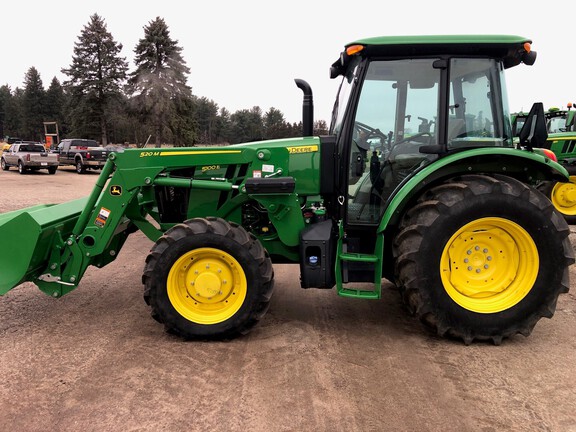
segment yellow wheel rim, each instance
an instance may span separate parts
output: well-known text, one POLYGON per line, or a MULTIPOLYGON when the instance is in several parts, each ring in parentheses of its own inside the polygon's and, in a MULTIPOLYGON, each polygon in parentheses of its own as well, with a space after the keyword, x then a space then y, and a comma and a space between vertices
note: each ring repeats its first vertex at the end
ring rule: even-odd
POLYGON ((167 291, 170 302, 179 314, 190 321, 200 324, 216 324, 224 321, 236 314, 244 302, 247 292, 247 282, 245 274, 241 266, 236 259, 229 254, 220 250, 212 248, 200 248, 188 252, 180 257, 174 264, 170 270, 167 281, 167 291))
POLYGON ((560 182, 556 183, 551 193, 551 197, 550 198, 555 208, 563 214, 571 216, 576 215, 576 176, 569 176, 570 181, 566 183, 562 183, 560 182))
POLYGON ((449 240, 442 253, 440 266, 441 278, 444 287, 449 296, 458 304, 464 308, 477 313, 495 313, 509 309, 521 301, 529 292, 536 281, 539 265, 539 258, 536 246, 528 232, 514 222, 500 218, 482 218, 464 225, 449 240))

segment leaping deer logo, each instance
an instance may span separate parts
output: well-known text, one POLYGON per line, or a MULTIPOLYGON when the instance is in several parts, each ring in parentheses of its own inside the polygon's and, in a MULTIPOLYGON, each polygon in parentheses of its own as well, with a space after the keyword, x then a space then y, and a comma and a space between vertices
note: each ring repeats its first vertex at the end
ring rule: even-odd
POLYGON ((114 196, 118 196, 122 195, 122 190, 121 186, 117 186, 115 185, 110 187, 110 194, 114 196))

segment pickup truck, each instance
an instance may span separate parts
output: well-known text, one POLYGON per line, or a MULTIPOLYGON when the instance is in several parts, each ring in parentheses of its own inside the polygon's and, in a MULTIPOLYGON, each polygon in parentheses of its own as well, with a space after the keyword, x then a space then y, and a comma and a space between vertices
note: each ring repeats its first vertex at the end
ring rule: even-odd
POLYGON ((63 139, 58 145, 54 153, 58 153, 59 157, 60 165, 74 165, 77 173, 81 174, 85 173, 87 169, 102 169, 105 164, 110 151, 103 147, 94 140, 84 139, 63 139))
POLYGON ((18 142, 11 145, 10 149, 3 152, 0 161, 1 168, 6 171, 11 167, 17 167, 20 174, 24 174, 30 170, 36 171, 42 169, 47 169, 49 174, 55 174, 59 164, 59 155, 47 152, 43 144, 32 142, 18 142))

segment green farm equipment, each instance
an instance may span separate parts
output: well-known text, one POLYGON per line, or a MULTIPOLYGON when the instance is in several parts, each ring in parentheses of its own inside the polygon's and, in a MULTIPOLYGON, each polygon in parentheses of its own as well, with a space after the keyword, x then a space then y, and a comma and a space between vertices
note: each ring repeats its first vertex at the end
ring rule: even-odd
MULTIPOLYGON (((576 118, 572 103, 567 103, 567 109, 551 108, 545 112, 545 116, 548 135, 546 143, 544 147, 552 152, 559 163, 565 167, 569 174, 569 182, 546 181, 541 183, 538 187, 544 194, 550 198, 554 206, 564 217, 569 224, 576 224, 576 118)), ((513 129, 517 134, 529 115, 523 112, 512 114, 513 129)))
POLYGON ((396 285, 408 309, 439 335, 464 341, 485 340, 497 344, 516 333, 528 336, 539 319, 554 314, 558 296, 569 289, 568 267, 574 262, 568 224, 536 186, 545 181, 568 182, 568 172, 541 150, 547 136, 542 108, 536 103, 515 145, 505 92, 505 69, 521 64, 534 64, 536 54, 530 50, 531 40, 516 36, 471 35, 467 36, 421 36, 368 38, 348 44, 330 70, 331 78, 342 77, 328 136, 313 136, 312 90, 304 80, 295 80, 303 95, 303 137, 216 147, 130 149, 111 153, 89 197, 61 204, 37 206, 0 215, 0 238, 17 258, 0 264, 0 295, 27 280, 35 283, 44 293, 57 298, 77 288, 88 266, 103 267, 116 258, 129 234, 139 230, 154 242, 143 270, 144 297, 154 318, 183 339, 228 339, 247 333, 266 313, 273 290, 273 263, 299 264, 301 288, 335 288, 339 296, 379 300, 383 277, 396 285))

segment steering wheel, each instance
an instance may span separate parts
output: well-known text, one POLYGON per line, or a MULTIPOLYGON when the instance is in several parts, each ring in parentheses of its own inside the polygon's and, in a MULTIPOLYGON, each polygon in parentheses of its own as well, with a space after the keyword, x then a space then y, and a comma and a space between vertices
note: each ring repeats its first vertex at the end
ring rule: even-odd
POLYGON ((366 124, 356 121, 354 127, 358 134, 358 136, 363 136, 362 140, 356 140, 356 144, 363 150, 369 150, 368 140, 372 138, 376 137, 380 138, 382 147, 388 144, 388 135, 384 133, 377 128, 374 128, 366 124))

